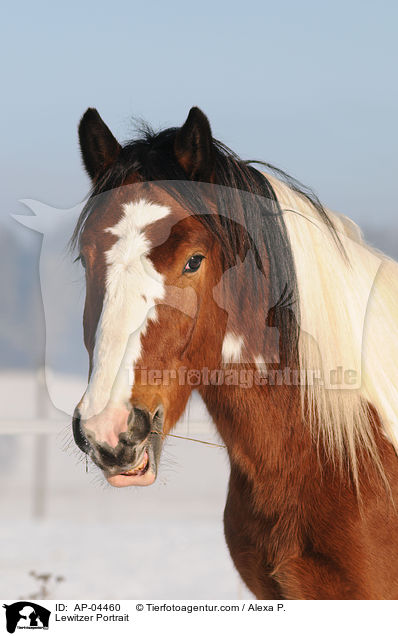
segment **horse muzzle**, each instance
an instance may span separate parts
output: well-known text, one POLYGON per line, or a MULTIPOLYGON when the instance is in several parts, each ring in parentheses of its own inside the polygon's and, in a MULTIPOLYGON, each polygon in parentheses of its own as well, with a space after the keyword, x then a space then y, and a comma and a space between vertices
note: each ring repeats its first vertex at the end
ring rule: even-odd
MULTIPOLYGON (((147 410, 133 407, 126 418, 126 424, 123 428, 117 427, 112 431, 112 435, 100 434, 98 430, 90 424, 90 420, 82 421, 78 407, 75 411, 72 424, 74 438, 78 447, 91 458, 94 463, 102 470, 109 484, 116 487, 139 486, 151 485, 156 479, 163 440, 162 436, 163 418, 163 410, 160 406, 152 416, 147 410)), ((100 417, 102 422, 107 418, 112 419, 116 412, 106 408, 100 417)))

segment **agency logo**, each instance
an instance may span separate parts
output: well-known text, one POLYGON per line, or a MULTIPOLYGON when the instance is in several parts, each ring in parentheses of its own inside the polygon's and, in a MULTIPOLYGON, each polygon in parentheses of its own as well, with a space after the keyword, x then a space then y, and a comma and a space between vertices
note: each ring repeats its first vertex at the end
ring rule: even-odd
POLYGON ((5 604, 3 606, 6 611, 6 627, 8 632, 12 634, 14 633, 16 629, 48 629, 49 621, 51 612, 47 609, 37 604, 30 601, 20 601, 9 605, 5 604))

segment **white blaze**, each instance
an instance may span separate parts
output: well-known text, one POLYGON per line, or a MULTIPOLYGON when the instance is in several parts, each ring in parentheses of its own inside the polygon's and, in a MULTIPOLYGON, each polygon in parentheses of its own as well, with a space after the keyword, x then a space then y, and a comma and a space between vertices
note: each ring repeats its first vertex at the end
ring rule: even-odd
POLYGON ((140 201, 123 205, 123 216, 115 226, 106 230, 119 238, 106 253, 107 270, 103 306, 97 329, 95 346, 93 356, 93 368, 90 381, 80 407, 82 419, 86 420, 100 413, 107 407, 115 407, 128 408, 132 387, 133 369, 141 353, 141 335, 145 333, 148 319, 156 319, 156 302, 164 297, 163 277, 156 270, 148 257, 151 245, 144 232, 147 226, 167 216, 170 212, 169 208, 141 200, 140 201))

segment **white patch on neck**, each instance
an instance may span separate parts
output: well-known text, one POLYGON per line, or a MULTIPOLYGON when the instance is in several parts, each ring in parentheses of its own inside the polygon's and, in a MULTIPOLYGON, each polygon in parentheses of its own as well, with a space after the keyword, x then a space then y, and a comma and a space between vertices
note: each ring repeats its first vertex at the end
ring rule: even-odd
POLYGON ((244 343, 242 336, 237 336, 231 332, 227 332, 224 338, 222 348, 222 359, 223 363, 239 363, 241 360, 244 343))
POLYGON ((148 257, 151 245, 144 232, 147 226, 167 216, 171 212, 168 207, 152 204, 142 199, 135 203, 130 203, 123 206, 123 216, 115 226, 106 230, 119 238, 106 253, 107 270, 103 306, 96 333, 96 340, 93 357, 93 371, 85 394, 80 406, 81 418, 85 420, 100 413, 108 406, 118 406, 128 408, 134 379, 134 367, 141 354, 141 337, 145 332, 149 319, 156 320, 156 302, 162 299, 165 293, 162 275, 156 270, 148 257))

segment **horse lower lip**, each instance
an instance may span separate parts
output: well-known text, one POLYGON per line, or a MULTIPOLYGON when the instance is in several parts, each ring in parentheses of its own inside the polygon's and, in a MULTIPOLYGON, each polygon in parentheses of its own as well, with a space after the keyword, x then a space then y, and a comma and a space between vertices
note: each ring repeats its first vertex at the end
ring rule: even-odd
MULTIPOLYGON (((128 471, 124 473, 120 473, 111 475, 105 475, 108 482, 112 487, 121 488, 136 486, 147 486, 151 485, 155 482, 157 474, 157 463, 160 451, 159 447, 153 448, 154 441, 150 441, 143 456, 143 460, 146 454, 147 456, 147 462, 144 469, 138 472, 138 474, 132 474, 128 471)), ((136 465, 135 470, 138 469, 136 465)))

